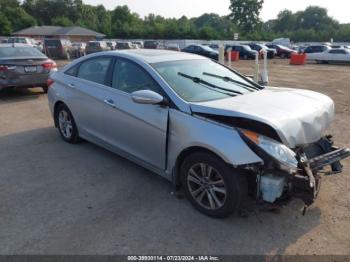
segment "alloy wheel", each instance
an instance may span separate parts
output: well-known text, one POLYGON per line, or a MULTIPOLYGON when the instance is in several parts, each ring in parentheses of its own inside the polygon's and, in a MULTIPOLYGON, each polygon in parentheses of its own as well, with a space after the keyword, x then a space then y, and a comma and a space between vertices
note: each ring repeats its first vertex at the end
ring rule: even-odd
POLYGON ((70 139, 72 135, 73 129, 72 121, 71 118, 67 112, 68 111, 62 110, 59 113, 58 119, 59 121, 59 127, 62 134, 65 138, 70 139))
POLYGON ((190 168, 187 175, 187 183, 189 191, 194 200, 200 205, 205 208, 211 210, 219 209, 225 204, 227 192, 225 182, 222 175, 214 168, 208 164, 202 163, 197 163, 190 168))

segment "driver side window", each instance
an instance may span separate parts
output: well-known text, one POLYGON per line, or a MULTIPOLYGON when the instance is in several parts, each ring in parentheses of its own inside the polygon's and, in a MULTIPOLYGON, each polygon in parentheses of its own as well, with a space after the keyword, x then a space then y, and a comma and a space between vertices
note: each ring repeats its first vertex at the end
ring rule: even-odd
POLYGON ((116 63, 114 68, 113 77, 112 87, 127 93, 130 93, 141 90, 151 90, 160 94, 162 94, 161 89, 157 83, 139 66, 135 63, 120 59, 116 63))

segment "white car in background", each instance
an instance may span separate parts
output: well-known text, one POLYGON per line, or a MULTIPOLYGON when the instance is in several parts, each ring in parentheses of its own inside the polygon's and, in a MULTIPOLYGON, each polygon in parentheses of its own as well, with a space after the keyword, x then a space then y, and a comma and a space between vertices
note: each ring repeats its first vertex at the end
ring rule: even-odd
POLYGON ((34 39, 26 37, 11 37, 7 39, 7 43, 13 43, 26 44, 31 46, 37 49, 42 52, 43 52, 43 47, 41 43, 35 41, 34 39))
POLYGON ((350 61, 350 49, 340 48, 338 49, 331 49, 321 53, 317 53, 307 54, 308 56, 308 60, 314 60, 318 63, 349 63, 350 61))

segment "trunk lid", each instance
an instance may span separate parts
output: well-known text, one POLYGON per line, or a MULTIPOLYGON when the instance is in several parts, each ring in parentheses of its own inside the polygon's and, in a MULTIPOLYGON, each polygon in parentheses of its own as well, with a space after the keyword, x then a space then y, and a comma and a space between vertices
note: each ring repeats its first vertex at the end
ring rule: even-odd
POLYGON ((334 116, 334 102, 327 96, 313 91, 296 89, 268 87, 263 90, 243 95, 230 98, 206 102, 196 103, 191 103, 190 105, 193 112, 213 115, 238 117, 258 121, 269 125, 277 132, 284 144, 292 148, 302 145, 312 143, 319 140, 332 121, 334 116))

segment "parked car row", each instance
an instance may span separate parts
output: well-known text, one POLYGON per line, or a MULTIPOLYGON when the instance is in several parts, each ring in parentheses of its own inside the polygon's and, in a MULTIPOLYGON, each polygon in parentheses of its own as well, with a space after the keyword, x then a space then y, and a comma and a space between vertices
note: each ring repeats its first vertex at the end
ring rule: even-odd
MULTIPOLYGON (((234 51, 239 53, 240 59, 255 59, 257 51, 262 58, 263 51, 266 50, 268 59, 271 59, 277 56, 281 58, 290 58, 293 53, 297 53, 296 51, 289 48, 281 45, 269 44, 266 45, 258 43, 252 43, 248 44, 231 44, 225 46, 225 57, 229 51, 234 51)), ((204 56, 210 58, 218 60, 218 53, 219 45, 197 44, 192 44, 181 50, 184 52, 192 53, 204 56)))

